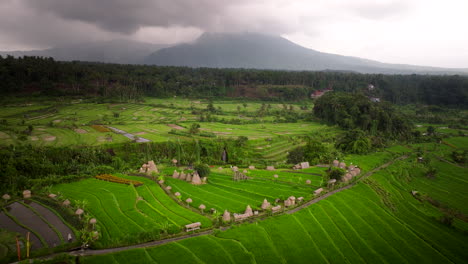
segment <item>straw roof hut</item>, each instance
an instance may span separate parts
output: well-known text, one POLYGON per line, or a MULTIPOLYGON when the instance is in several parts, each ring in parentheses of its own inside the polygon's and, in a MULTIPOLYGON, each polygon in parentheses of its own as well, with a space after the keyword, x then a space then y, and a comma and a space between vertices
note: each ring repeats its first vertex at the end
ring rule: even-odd
POLYGON ((178 192, 177 191, 174 195, 178 197, 182 195, 178 192))
POLYGON ((149 161, 148 161, 147 165, 148 163, 148 165, 146 173, 149 174, 154 173, 152 172, 159 173, 158 169, 157 169, 156 165, 153 160, 149 161))
POLYGON ((306 180, 306 184, 310 185, 311 184, 311 180, 307 179, 309 180, 306 180))
POLYGON ((84 212, 84 210, 79 208, 79 210, 78 208, 75 212, 76 216, 77 214, 78 216, 81 220, 81 216, 84 212))
POLYGON ((203 211, 207 208, 206 207, 204 204, 200 204, 199 209, 203 211))
POLYGON ((50 198, 55 199, 57 196, 58 195, 52 193, 47 196, 50 198))
POLYGON ((252 208, 250 206, 249 204, 246 208, 245 212, 243 213, 249 216, 252 216, 253 214, 252 208))
POLYGON ((89 223, 93 225, 97 223, 97 219, 95 218, 91 218, 89 221, 89 223))
POLYGON ((261 208, 264 210, 269 209, 267 208, 271 207, 271 204, 266 200, 268 199, 264 199, 263 204, 262 202, 261 208))
POLYGON ((29 190, 24 190, 23 193, 23 198, 25 198, 26 199, 31 198, 31 191, 29 190))
POLYGON ((181 180, 185 180, 186 178, 186 174, 182 171, 179 176, 180 181, 181 180))
POLYGON ((172 177, 175 178, 179 178, 179 172, 178 174, 177 170, 174 170, 172 177))
POLYGON ((336 183, 336 179, 331 179, 326 183, 331 184, 332 184, 336 183))
POLYGON ((355 169, 355 165, 350 165, 349 164, 348 169, 351 171, 355 169))
POLYGON ((173 188, 171 186, 167 186, 166 189, 167 190, 171 190, 173 188))
POLYGON ((226 209, 223 214, 223 218, 222 216, 223 221, 228 222, 232 219, 231 218, 230 214, 226 209))
POLYGON ((346 163, 342 162, 339 163, 339 168, 344 169, 346 168, 346 163))
POLYGON ((7 201, 11 199, 11 196, 8 194, 4 194, 2 197, 3 200, 7 201))
POLYGON ((185 180, 188 182, 191 182, 192 180, 192 174, 188 173, 185 180))
POLYGON ((193 202, 191 198, 187 198, 186 201, 188 204, 192 203, 193 202))
POLYGON ((279 177, 276 173, 273 177, 276 179, 279 177))
POLYGON ((171 161, 175 167, 176 163, 177 165, 178 160, 176 159, 172 159, 171 161))
POLYGON ((314 195, 319 195, 323 190, 323 188, 320 188, 314 191, 314 195))
POLYGON ((249 172, 245 169, 244 168, 243 173, 247 173, 249 172))
POLYGON ((352 171, 356 171, 356 175, 359 175, 361 172, 360 168, 356 168, 352 171))
POLYGON ((339 161, 338 160, 334 160, 333 162, 333 166, 336 167, 340 166, 339 165, 339 161))
POLYGON ((63 206, 68 207, 71 203, 67 198, 62 204, 63 206))
POLYGON ((275 167, 273 166, 268 166, 267 165, 266 170, 270 171, 274 171, 275 169, 275 167))
POLYGON ((199 185, 203 183, 202 182, 199 175, 197 174, 199 173, 195 173, 192 178, 191 183, 195 185, 199 185))
POLYGON ((299 203, 303 201, 304 199, 304 197, 300 197, 298 198, 297 199, 297 200, 299 203))
POLYGON ((218 167, 218 170, 223 170, 223 168, 222 167, 218 167))
POLYGON ((251 170, 255 169, 255 166, 251 165, 247 168, 249 168, 251 170))

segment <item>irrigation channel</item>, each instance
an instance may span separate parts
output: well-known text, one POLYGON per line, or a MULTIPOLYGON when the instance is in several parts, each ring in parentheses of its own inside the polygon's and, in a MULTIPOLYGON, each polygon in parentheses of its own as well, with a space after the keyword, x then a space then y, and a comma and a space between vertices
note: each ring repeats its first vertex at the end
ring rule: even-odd
MULTIPOLYGON (((76 250, 68 252, 69 255, 74 256, 90 256, 107 254, 114 253, 127 250, 139 248, 144 248, 156 246, 165 244, 189 238, 194 237, 213 234, 216 230, 212 229, 196 233, 195 233, 159 240, 144 243, 135 245, 113 248, 95 250, 91 249, 81 250, 76 250)), ((396 161, 403 160, 409 157, 408 155, 403 155, 377 167, 368 172, 361 177, 355 182, 350 184, 334 190, 314 199, 286 212, 288 214, 292 214, 311 205, 316 203, 329 197, 334 194, 351 188, 361 181, 369 177, 373 174, 391 165, 396 161)), ((61 253, 57 253, 52 255, 44 256, 37 259, 50 259, 56 256, 61 253)), ((225 227, 221 227, 218 229, 223 231, 229 229, 230 225, 225 227)))

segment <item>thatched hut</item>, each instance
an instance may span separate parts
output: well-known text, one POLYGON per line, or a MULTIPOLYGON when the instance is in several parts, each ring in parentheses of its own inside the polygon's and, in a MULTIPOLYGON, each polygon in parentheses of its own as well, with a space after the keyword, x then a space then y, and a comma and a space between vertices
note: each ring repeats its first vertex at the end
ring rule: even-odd
POLYGON ((167 190, 169 191, 173 188, 171 186, 167 186, 166 189, 167 190))
POLYGON ((346 163, 344 162, 340 162, 339 164, 339 168, 344 169, 346 168, 346 163))
POLYGON ((232 219, 231 218, 230 214, 226 209, 223 214, 223 217, 222 218, 224 222, 228 222, 232 219))
POLYGON ((302 162, 300 163, 301 169, 305 169, 310 167, 310 166, 309 162, 302 162))
POLYGON ((298 203, 299 203, 303 202, 304 198, 305 197, 300 197, 298 198, 297 199, 298 203))
POLYGON ((339 161, 338 160, 334 160, 333 162, 333 166, 336 167, 340 166, 339 165, 339 161))
POLYGON ((276 173, 273 177, 276 179, 279 177, 276 173))
POLYGON ((268 166, 267 165, 266 170, 270 171, 274 171, 275 169, 275 167, 273 166, 268 166))
POLYGON ((247 168, 249 168, 251 170, 255 169, 255 166, 251 165, 247 168))
POLYGON ((189 204, 193 202, 191 198, 187 198, 186 201, 187 204, 189 204))
POLYGON ((306 184, 310 185, 311 184, 311 180, 307 179, 309 180, 306 180, 306 184))
POLYGON ((177 191, 174 195, 177 197, 181 196, 182 195, 178 192, 177 191))
POLYGON ((4 194, 2 197, 3 201, 4 199, 5 201, 6 202, 11 199, 11 196, 8 194, 4 194))
POLYGON ((200 204, 198 208, 203 212, 206 208, 207 207, 203 204, 200 204))
POLYGON ((61 204, 66 207, 70 206, 71 202, 67 199, 61 204))
POLYGON ((192 180, 192 174, 190 173, 188 173, 185 180, 188 182, 191 182, 192 180))
POLYGON ((245 212, 243 213, 249 216, 252 216, 253 214, 252 208, 250 206, 249 204, 246 208, 245 212))
POLYGON ((75 215, 79 215, 78 216, 81 220, 81 216, 84 212, 84 210, 80 208, 75 211, 75 215))
POLYGON ((179 172, 178 174, 177 170, 174 170, 172 177, 177 179, 178 177, 179 179, 179 172))
POLYGON ((54 199, 58 196, 55 194, 51 193, 47 196, 50 198, 54 199))
POLYGON ((271 208, 273 214, 274 213, 281 211, 281 205, 277 205, 277 206, 271 208))
POLYGON ((264 199, 263 204, 262 202, 261 208, 264 210, 269 209, 267 208, 271 207, 271 203, 268 202, 267 199, 264 199))
POLYGON ((23 193, 23 197, 24 199, 28 199, 31 198, 31 191, 29 190, 24 190, 23 193))
POLYGON ((179 179, 181 180, 185 180, 186 178, 186 174, 182 171, 180 174, 179 179))
POLYGON ((193 177, 192 178, 191 183, 195 185, 201 185, 202 183, 202 182, 199 175, 197 174, 199 173, 194 173, 193 177))
POLYGON ((320 188, 314 191, 314 195, 316 195, 316 196, 323 192, 323 188, 320 188))
POLYGON ((178 162, 178 160, 176 159, 172 159, 171 162, 172 162, 175 167, 178 162))

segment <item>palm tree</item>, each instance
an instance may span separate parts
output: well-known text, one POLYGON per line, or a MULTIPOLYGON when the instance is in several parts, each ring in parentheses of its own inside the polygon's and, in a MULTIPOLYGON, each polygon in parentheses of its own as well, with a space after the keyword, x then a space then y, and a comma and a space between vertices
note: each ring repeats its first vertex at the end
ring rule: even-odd
POLYGON ((84 210, 88 203, 88 201, 86 200, 75 200, 74 202, 76 207, 84 210))

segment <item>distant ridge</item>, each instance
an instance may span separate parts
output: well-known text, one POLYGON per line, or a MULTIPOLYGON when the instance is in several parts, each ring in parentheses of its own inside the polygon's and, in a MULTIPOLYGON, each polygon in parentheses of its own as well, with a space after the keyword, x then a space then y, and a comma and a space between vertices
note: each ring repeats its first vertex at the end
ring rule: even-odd
POLYGON ((87 42, 65 45, 48 49, 41 50, 0 52, 1 56, 11 55, 16 57, 25 56, 33 56, 52 57, 56 60, 63 61, 71 61, 75 60, 97 62, 128 64, 137 64, 142 62, 147 56, 161 48, 167 47, 168 45, 155 44, 126 40, 119 39, 115 40, 98 42, 87 42))
POLYGON ((192 43, 182 44, 158 50, 145 59, 145 64, 172 66, 206 67, 215 68, 241 68, 287 70, 338 71, 368 73, 404 74, 418 73, 423 74, 468 74, 468 69, 450 69, 430 67, 381 63, 381 62, 354 57, 325 53, 303 47, 281 37, 254 33, 205 33, 192 43))

